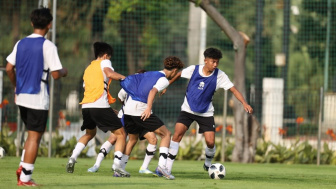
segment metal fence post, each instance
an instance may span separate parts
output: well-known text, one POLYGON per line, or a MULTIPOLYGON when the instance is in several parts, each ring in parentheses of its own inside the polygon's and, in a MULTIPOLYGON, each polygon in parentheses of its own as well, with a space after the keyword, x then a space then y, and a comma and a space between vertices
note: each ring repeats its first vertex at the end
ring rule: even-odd
POLYGON ((321 142, 321 135, 322 123, 323 107, 323 100, 324 92, 323 87, 321 87, 320 92, 320 106, 319 117, 318 134, 317 151, 317 164, 319 167, 320 163, 320 158, 321 142))

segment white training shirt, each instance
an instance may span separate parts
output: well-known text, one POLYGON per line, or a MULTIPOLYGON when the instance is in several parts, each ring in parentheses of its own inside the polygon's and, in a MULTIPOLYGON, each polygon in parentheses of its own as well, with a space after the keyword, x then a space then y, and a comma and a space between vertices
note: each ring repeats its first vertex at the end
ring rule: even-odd
MULTIPOLYGON (((33 109, 44 110, 49 110, 49 95, 47 89, 47 85, 43 82, 41 82, 40 87, 41 85, 41 89, 39 93, 35 94, 29 94, 21 93, 17 95, 16 96, 16 101, 15 99, 16 104, 22 106, 33 109)), ((43 44, 43 46, 44 70, 48 70, 49 68, 49 72, 51 72, 62 69, 62 66, 58 55, 57 48, 50 40, 46 39, 43 44)), ((18 43, 21 41, 18 41, 14 47, 14 48, 12 52, 6 59, 8 62, 14 66, 16 65, 16 59, 17 49, 18 43)), ((35 33, 28 36, 26 37, 31 38, 44 37, 35 33)), ((41 79, 46 79, 48 73, 44 72, 41 79)))
MULTIPOLYGON (((128 94, 127 93, 124 89, 121 89, 118 94, 118 98, 121 99, 119 100, 125 104, 126 103, 128 94)), ((122 118, 122 117, 124 114, 123 110, 124 106, 123 104, 122 109, 119 110, 118 114, 118 118, 122 118)))
MULTIPOLYGON (((82 108, 110 108, 110 104, 108 102, 107 93, 105 89, 101 97, 97 100, 95 102, 82 104, 82 108)), ((114 71, 113 67, 112 66, 112 62, 110 60, 106 59, 107 60, 102 60, 100 64, 101 64, 101 69, 103 74, 104 80, 107 84, 109 80, 109 79, 103 71, 105 67, 112 69, 114 71)), ((83 86, 85 89, 85 84, 83 81, 83 86)), ((107 87, 105 83, 104 85, 106 87, 107 87)))
MULTIPOLYGON (((147 103, 145 103, 138 101, 133 100, 131 96, 129 96, 127 102, 125 103, 124 110, 124 114, 130 115, 133 116, 141 116, 141 115, 145 110, 147 107, 147 103)), ((169 82, 167 78, 166 77, 162 77, 160 78, 159 78, 155 85, 154 84, 153 89, 154 87, 158 90, 158 94, 169 86, 169 82)), ((166 74, 162 71, 159 71, 164 74, 166 74)))
MULTIPOLYGON (((219 70, 218 71, 216 89, 215 89, 217 92, 217 89, 222 88, 225 90, 227 90, 233 87, 234 86, 233 84, 228 77, 223 71, 219 70)), ((204 117, 209 117, 214 115, 214 108, 212 102, 210 104, 207 112, 203 113, 198 113, 191 110, 186 97, 185 95, 184 100, 184 101, 181 107, 181 110, 192 114, 204 117)), ((195 65, 192 65, 182 70, 181 77, 185 78, 190 79, 195 69, 195 65)), ((203 70, 204 65, 199 65, 199 74, 203 77, 208 77, 212 76, 213 72, 208 76, 206 76, 204 75, 202 70, 203 70)))

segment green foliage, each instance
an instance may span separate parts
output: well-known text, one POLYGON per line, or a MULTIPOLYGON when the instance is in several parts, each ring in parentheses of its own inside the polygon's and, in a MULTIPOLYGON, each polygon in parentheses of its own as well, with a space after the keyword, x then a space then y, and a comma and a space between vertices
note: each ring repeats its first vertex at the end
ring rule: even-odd
POLYGON ((2 125, 0 135, 0 145, 5 151, 7 156, 15 156, 16 154, 16 149, 15 142, 14 142, 16 138, 16 132, 12 133, 11 132, 9 128, 6 123, 2 125))
POLYGON ((189 139, 191 140, 185 140, 184 144, 186 145, 183 147, 180 146, 179 151, 176 157, 176 159, 182 160, 185 159, 192 160, 196 160, 201 156, 203 148, 203 144, 202 141, 198 141, 196 144, 194 143, 196 139, 197 138, 193 137, 189 139))

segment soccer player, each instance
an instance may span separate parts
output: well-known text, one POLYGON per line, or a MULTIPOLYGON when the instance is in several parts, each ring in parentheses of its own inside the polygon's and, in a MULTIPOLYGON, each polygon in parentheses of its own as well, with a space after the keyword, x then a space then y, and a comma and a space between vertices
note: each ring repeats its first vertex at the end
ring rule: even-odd
POLYGON ((171 80, 171 83, 180 77, 190 79, 188 85, 183 103, 181 107, 181 111, 175 125, 175 131, 171 140, 167 162, 166 166, 170 174, 171 172, 173 163, 178 152, 179 148, 179 144, 185 133, 189 128, 192 122, 195 121, 199 124, 199 133, 203 133, 207 147, 206 147, 205 152, 206 158, 203 167, 207 172, 216 151, 215 142, 214 108, 212 104, 212 99, 214 94, 217 89, 222 88, 225 90, 230 90, 234 95, 242 104, 246 112, 251 113, 254 111, 245 100, 241 93, 236 89, 225 73, 217 68, 220 59, 222 58, 222 54, 220 50, 213 48, 209 48, 204 51, 204 65, 192 65, 182 70, 175 78, 171 80))
POLYGON ((164 59, 164 69, 160 71, 150 71, 140 74, 130 75, 124 80, 120 82, 122 88, 130 95, 124 107, 124 116, 125 128, 130 137, 137 137, 140 128, 144 128, 149 131, 153 132, 161 137, 160 147, 159 150, 160 154, 158 166, 156 172, 158 176, 163 176, 168 179, 174 179, 174 176, 168 173, 165 166, 166 164, 169 144, 170 142, 171 134, 164 124, 152 111, 152 107, 156 94, 163 91, 169 84, 169 80, 175 77, 179 70, 183 68, 183 64, 179 58, 171 56, 164 59))
MULTIPOLYGON (((154 156, 156 149, 157 138, 153 132, 149 132, 144 129, 140 129, 138 135, 139 135, 139 139, 142 140, 147 139, 149 143, 146 150, 146 155, 143 163, 139 170, 139 173, 144 174, 153 174, 153 172, 148 169, 148 166, 150 162, 154 156)), ((88 169, 88 172, 97 172, 99 168, 102 161, 105 157, 110 151, 115 143, 116 139, 115 135, 112 132, 108 140, 101 146, 100 151, 98 155, 95 163, 94 166, 88 169)), ((127 143, 126 148, 121 160, 121 165, 124 171, 129 158, 129 156, 134 146, 137 142, 138 138, 133 137, 129 137, 129 139, 127 143)), ((126 92, 122 89, 118 92, 118 97, 121 103, 124 104, 127 100, 128 96, 126 92)), ((123 119, 124 115, 123 110, 123 108, 119 111, 118 116, 121 120, 122 124, 124 122, 123 119)), ((139 71, 136 73, 144 73, 144 71, 139 71)), ((112 167, 112 170, 114 170, 114 167, 112 167)))
POLYGON ((111 131, 116 137, 114 157, 114 176, 129 177, 129 173, 122 169, 120 162, 122 157, 122 152, 124 151, 126 142, 126 134, 121 122, 110 106, 110 104, 115 102, 117 100, 111 96, 109 92, 109 85, 112 80, 120 80, 126 77, 114 71, 110 59, 113 54, 113 49, 109 44, 102 42, 96 42, 94 45, 94 52, 96 60, 92 61, 90 65, 86 69, 83 76, 84 84, 84 97, 81 103, 82 105, 83 124, 81 130, 86 130, 86 132, 78 141, 66 166, 67 173, 73 173, 76 160, 89 141, 95 136, 97 127, 104 132, 111 131))
POLYGON ((19 106, 21 117, 28 131, 28 136, 26 140, 22 154, 20 165, 16 172, 18 181, 17 185, 22 186, 39 186, 31 179, 34 169, 34 164, 36 159, 41 138, 45 130, 48 118, 49 102, 49 92, 48 81, 49 73, 55 80, 66 76, 68 72, 67 69, 62 67, 57 51, 57 47, 50 41, 44 38, 51 27, 52 16, 49 9, 45 8, 32 10, 30 17, 33 28, 33 33, 17 42, 11 54, 7 58, 7 62, 6 71, 12 84, 15 87, 16 103, 19 106))

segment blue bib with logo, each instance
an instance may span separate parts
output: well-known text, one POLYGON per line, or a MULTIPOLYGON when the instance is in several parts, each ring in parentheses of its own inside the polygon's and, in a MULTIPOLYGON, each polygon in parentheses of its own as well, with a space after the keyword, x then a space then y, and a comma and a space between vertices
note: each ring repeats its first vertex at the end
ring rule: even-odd
POLYGON ((212 100, 212 98, 216 89, 218 70, 217 68, 215 69, 213 74, 209 77, 204 77, 199 74, 199 65, 197 65, 192 75, 187 88, 186 95, 187 100, 190 107, 192 111, 200 113, 206 113, 212 100))

